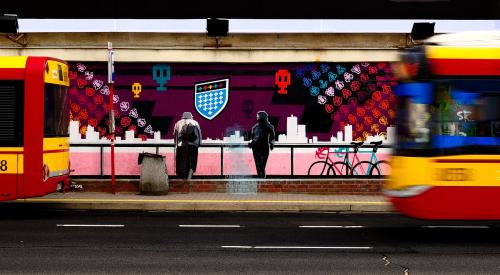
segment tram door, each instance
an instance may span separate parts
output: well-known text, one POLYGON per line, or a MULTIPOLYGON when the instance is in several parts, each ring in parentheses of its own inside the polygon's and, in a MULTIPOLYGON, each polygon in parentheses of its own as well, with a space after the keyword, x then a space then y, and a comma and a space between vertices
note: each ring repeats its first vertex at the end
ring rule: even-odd
POLYGON ((19 165, 23 160, 23 105, 24 85, 22 81, 16 81, 0 80, 0 201, 18 199, 18 190, 22 190, 18 185, 22 178, 22 169, 19 165))

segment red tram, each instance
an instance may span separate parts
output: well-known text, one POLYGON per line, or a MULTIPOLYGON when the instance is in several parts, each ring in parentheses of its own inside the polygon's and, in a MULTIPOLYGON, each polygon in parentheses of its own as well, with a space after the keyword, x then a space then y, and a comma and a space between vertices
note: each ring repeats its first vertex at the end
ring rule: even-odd
POLYGON ((17 57, 0 57, 0 201, 12 200, 44 195, 55 191, 69 185, 69 138, 68 134, 69 118, 69 108, 67 90, 69 85, 68 70, 68 65, 63 61, 47 57, 15 56, 17 57))

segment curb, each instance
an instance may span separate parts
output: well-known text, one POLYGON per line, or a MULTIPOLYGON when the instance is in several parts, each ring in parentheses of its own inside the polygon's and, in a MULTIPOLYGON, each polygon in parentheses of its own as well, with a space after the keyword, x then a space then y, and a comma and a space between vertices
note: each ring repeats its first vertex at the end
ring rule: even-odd
POLYGON ((252 211, 292 211, 296 212, 307 211, 336 212, 395 212, 392 206, 389 202, 349 201, 292 201, 262 200, 198 200, 131 200, 109 199, 54 199, 33 198, 29 199, 15 201, 15 203, 33 204, 47 208, 54 209, 89 210, 126 210, 149 211, 252 211))

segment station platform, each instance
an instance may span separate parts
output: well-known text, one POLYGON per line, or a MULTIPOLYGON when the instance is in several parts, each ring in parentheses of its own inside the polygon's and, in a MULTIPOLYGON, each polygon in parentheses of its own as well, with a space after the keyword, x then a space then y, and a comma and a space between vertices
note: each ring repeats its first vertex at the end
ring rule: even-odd
POLYGON ((67 192, 65 193, 54 193, 41 197, 17 200, 11 203, 35 204, 45 208, 58 209, 103 210, 155 211, 283 211, 298 212, 302 211, 321 212, 393 212, 392 204, 383 196, 379 195, 322 195, 300 194, 266 193, 245 194, 223 193, 174 193, 158 196, 148 196, 125 192, 116 193, 92 192, 67 192))
POLYGON ((195 179, 187 181, 175 179, 169 180, 169 192, 165 195, 144 195, 139 192, 139 179, 118 179, 113 189, 110 179, 90 179, 72 179, 70 187, 63 192, 54 193, 41 197, 16 200, 11 203, 19 203, 32 206, 55 209, 106 210, 152 211, 302 211, 325 212, 394 212, 393 207, 386 197, 381 194, 382 179, 195 179))

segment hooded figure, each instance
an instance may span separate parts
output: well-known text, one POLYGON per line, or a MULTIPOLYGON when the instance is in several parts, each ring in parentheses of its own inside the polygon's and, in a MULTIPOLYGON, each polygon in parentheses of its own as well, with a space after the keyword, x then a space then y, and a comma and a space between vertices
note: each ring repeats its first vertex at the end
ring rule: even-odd
POLYGON ((269 123, 268 118, 268 114, 264 111, 258 111, 257 114, 257 123, 252 127, 251 138, 251 142, 249 143, 249 147, 252 148, 254 160, 255 162, 257 173, 259 177, 265 177, 265 169, 270 150, 274 149, 274 142, 275 136, 274 127, 269 123))
POLYGON ((198 148, 201 142, 201 130, 199 124, 193 118, 192 114, 189 112, 184 112, 181 119, 175 124, 174 131, 175 154, 176 166, 176 173, 180 179, 190 179, 195 171, 196 171, 198 154, 198 148))

